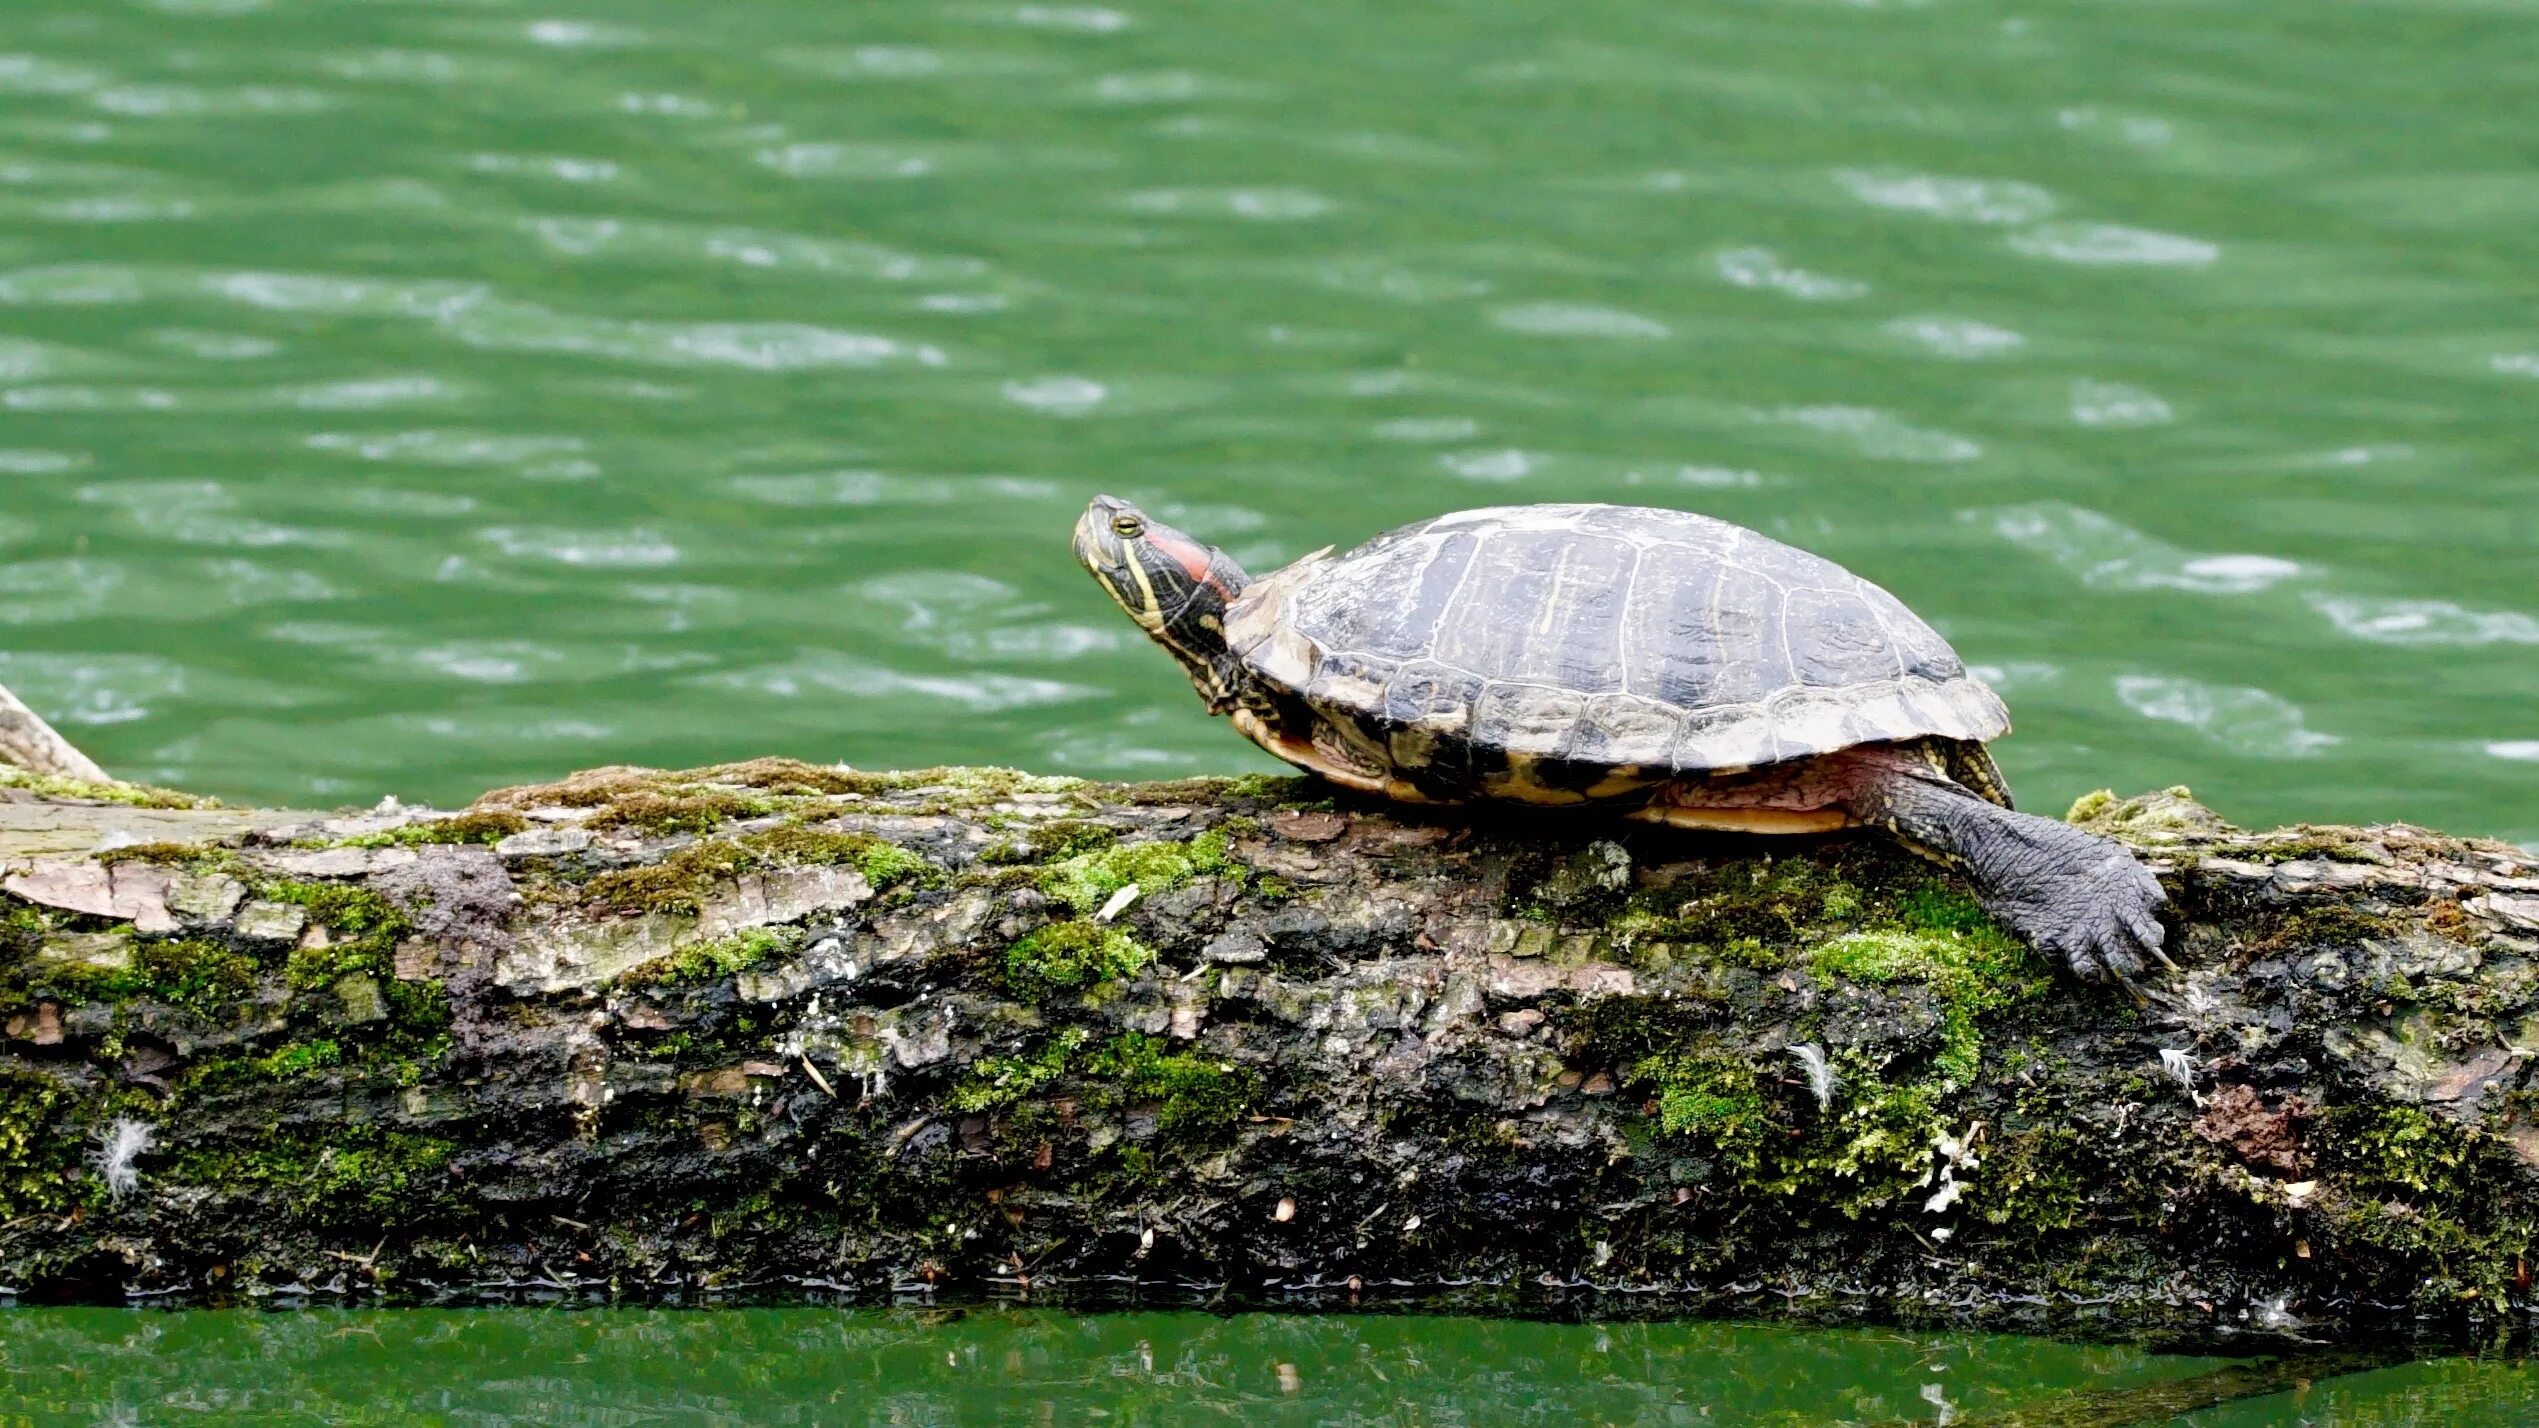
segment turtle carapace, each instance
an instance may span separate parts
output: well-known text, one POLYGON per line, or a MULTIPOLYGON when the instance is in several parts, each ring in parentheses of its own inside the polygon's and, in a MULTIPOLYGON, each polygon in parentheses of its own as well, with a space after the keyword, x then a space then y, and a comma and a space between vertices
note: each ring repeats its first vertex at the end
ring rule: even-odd
POLYGON ((1344 786, 1407 802, 1608 805, 1623 816, 1679 827, 1808 834, 1867 824, 1966 874, 1990 912, 2087 979, 2129 979, 2161 954, 2160 885, 2121 845, 2058 821, 2018 812, 1985 743, 2009 730, 2007 710, 1937 633, 1884 590, 1828 561, 1724 521, 1677 511, 1594 504, 1519 505, 1454 513, 1398 528, 1341 555, 1317 552, 1256 581, 1228 556, 1112 497, 1096 498, 1075 528, 1075 554, 1132 618, 1183 665, 1206 704, 1273 755, 1344 786))

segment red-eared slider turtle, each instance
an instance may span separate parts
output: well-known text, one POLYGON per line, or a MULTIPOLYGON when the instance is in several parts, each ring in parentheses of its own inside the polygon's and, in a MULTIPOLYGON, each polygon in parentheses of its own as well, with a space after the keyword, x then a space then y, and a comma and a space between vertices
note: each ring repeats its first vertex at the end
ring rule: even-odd
POLYGON ((1114 498, 1099 497, 1075 527, 1076 555, 1134 620, 1183 665, 1206 704, 1275 756, 1348 787, 1418 803, 1610 804, 1626 816, 1681 827, 1789 834, 1872 825, 1970 876, 1988 910, 2087 979, 2131 978, 2161 949, 2160 885, 2119 843, 2019 811, 1984 744, 2009 730, 2006 708, 1941 638, 1886 591, 1823 559, 1720 520, 1669 510, 1586 504, 1503 507, 1449 514, 1387 532, 1340 556, 1320 551, 1255 581, 1230 557, 1114 498))

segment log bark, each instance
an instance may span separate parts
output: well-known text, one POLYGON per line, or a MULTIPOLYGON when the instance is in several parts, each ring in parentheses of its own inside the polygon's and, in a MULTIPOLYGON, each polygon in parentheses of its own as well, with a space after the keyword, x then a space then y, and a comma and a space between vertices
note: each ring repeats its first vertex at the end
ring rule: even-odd
POLYGON ((1895 1317, 2106 1332, 2349 1335, 2507 1323, 2527 1303, 2539 1187, 2529 1073, 2539 1030, 2539 866, 2521 849, 2400 826, 2237 831, 2178 791, 2082 801, 2075 818, 2136 845, 2169 890, 2176 973, 2146 985, 2147 1005, 2063 980, 1982 916, 1961 884, 1874 837, 1710 838, 1596 820, 1417 813, 1278 778, 1113 786, 979 769, 880 774, 768 759, 677 774, 614 768, 490 794, 459 814, 394 806, 337 816, 207 809, 123 786, 13 791, 0 819, 0 1287, 25 1298, 363 1295, 440 1300, 981 1291, 1033 1295, 1169 1291, 1338 1304, 1439 1297, 1475 1305, 1895 1317))

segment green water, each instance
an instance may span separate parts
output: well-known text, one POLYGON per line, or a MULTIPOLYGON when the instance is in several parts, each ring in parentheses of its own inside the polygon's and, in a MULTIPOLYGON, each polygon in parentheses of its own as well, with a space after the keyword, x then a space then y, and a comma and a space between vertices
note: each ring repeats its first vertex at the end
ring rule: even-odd
MULTIPOLYGON (((122 774, 268 802, 439 798, 606 761, 683 765, 774 751, 876 766, 979 760, 1112 776, 1262 768, 1070 565, 1063 532, 1093 490, 1134 496, 1262 567, 1449 506, 1558 497, 1674 504, 1736 519, 1838 558, 1898 591, 1994 676, 2022 722, 2001 757, 2030 804, 2182 781, 2241 821, 2403 818, 2539 844, 2539 328, 2539 5, 2517 0, 2369 4, 1582 0, 1560 3, 869 4, 318 0, 7 0, 0 46, 0 677, 122 774)), ((1046 1396, 1076 1415, 1475 1423, 1575 1405, 1618 1422, 1929 1413, 1928 1383, 1962 1404, 2141 1367, 2131 1357, 1986 1341, 1403 1321, 999 1318, 958 1328, 818 1314, 550 1319, 11 1316, 0 1328, 15 1393, 192 1422, 411 1393, 450 1421, 937 1421, 1046 1396)), ((2320 1389, 2348 1422, 2508 1421, 2530 1392, 2522 1373, 2443 1363, 2320 1389)))
POLYGON ((8 0, 0 37, 0 675, 120 772, 257 800, 463 799, 487 785, 611 760, 679 764, 776 751, 876 766, 987 760, 1104 775, 1263 768, 1068 562, 1063 531, 1094 489, 1142 498, 1260 567, 1447 507, 1559 497, 1670 503, 1746 522, 1843 560, 1898 591, 1997 677, 2022 726, 2001 753, 2029 802, 2183 782, 2243 821, 2397 818, 2539 841, 2539 329, 2539 8, 2524 0, 2360 4, 1633 0, 1375 5, 1223 0, 1204 6, 273 0, 8 0))

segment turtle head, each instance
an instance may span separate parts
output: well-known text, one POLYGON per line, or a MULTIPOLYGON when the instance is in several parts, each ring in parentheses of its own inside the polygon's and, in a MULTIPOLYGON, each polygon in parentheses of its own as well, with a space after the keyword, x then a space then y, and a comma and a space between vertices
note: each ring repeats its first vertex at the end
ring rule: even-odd
POLYGON ((1165 647, 1184 668, 1213 714, 1234 709, 1245 676, 1228 645, 1224 624, 1228 607, 1251 581, 1239 565, 1223 552, 1148 516, 1131 503, 1108 496, 1096 496, 1076 525, 1073 542, 1078 560, 1151 639, 1165 647))

